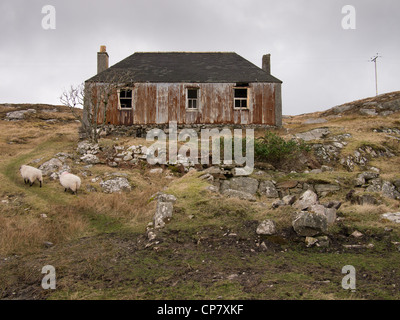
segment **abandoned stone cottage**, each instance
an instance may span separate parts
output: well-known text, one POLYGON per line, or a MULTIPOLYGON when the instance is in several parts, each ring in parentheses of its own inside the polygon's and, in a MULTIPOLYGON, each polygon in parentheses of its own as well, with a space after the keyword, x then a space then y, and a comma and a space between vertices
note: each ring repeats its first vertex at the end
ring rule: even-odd
POLYGON ((221 126, 246 127, 282 126, 281 81, 270 74, 270 55, 263 55, 261 69, 234 52, 137 52, 109 68, 109 57, 103 45, 97 55, 98 74, 85 81, 85 91, 94 91, 97 87, 114 81, 119 84, 110 96, 106 115, 98 113, 97 122, 105 120, 107 125, 131 127, 144 129, 156 127, 163 128, 167 127, 169 122, 176 121, 179 127, 221 126))

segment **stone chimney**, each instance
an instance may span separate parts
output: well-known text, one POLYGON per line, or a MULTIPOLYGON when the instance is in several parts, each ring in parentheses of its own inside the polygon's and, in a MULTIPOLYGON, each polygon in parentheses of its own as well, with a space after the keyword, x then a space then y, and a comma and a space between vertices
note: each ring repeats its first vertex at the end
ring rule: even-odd
POLYGON ((270 55, 271 56, 270 54, 267 54, 263 56, 262 61, 262 69, 268 73, 269 74, 271 74, 270 55))
POLYGON ((106 51, 106 46, 102 45, 101 47, 100 45, 100 52, 97 53, 97 73, 99 73, 109 68, 109 56, 107 52, 106 51))

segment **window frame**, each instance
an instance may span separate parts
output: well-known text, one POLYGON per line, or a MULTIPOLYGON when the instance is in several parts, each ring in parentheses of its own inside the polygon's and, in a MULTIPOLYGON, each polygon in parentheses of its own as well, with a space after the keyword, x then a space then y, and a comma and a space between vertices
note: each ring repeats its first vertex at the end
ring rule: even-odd
POLYGON ((250 94, 250 87, 248 86, 234 86, 233 89, 233 106, 234 110, 249 110, 250 106, 249 104, 250 102, 250 98, 249 100, 250 94), (237 89, 245 89, 247 92, 247 97, 245 98, 239 98, 235 97, 235 90, 237 89), (246 101, 246 107, 236 107, 236 101, 246 101))
POLYGON ((198 87, 186 87, 186 111, 193 112, 199 111, 200 107, 200 88, 198 87), (196 99, 192 98, 189 98, 189 90, 195 90, 197 93, 197 97, 196 99), (196 106, 195 108, 191 107, 189 107, 190 101, 196 101, 196 106))
MULTIPOLYGON (((123 88, 118 88, 117 92, 118 98, 118 109, 121 110, 132 110, 133 108, 133 91, 134 93, 133 87, 121 87, 123 88), (130 97, 131 102, 130 107, 122 107, 121 104, 121 91, 127 91, 130 90, 131 92, 131 97, 130 97)), ((129 98, 123 97, 123 99, 129 99, 129 98)))

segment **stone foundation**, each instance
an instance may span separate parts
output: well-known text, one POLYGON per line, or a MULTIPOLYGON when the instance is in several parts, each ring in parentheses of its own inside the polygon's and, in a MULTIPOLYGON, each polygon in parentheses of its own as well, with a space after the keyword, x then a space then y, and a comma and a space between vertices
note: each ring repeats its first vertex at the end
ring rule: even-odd
MULTIPOLYGON (((167 133, 169 132, 169 124, 149 124, 147 125, 132 125, 128 126, 120 125, 119 126, 113 125, 109 125, 105 126, 104 130, 101 134, 101 136, 106 136, 110 135, 134 137, 145 138, 148 131, 155 129, 160 129, 167 133)), ((192 125, 184 124, 178 124, 177 127, 178 131, 185 129, 192 129, 199 133, 200 133, 202 129, 212 129, 216 128, 220 131, 227 128, 232 130, 235 129, 266 129, 277 128, 274 126, 269 125, 253 124, 249 125, 225 124, 190 124, 192 125)))

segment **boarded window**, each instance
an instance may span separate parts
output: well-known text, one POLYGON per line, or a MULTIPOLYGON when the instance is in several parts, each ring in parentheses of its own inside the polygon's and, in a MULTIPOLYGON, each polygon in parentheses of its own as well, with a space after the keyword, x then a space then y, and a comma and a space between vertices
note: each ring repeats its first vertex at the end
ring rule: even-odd
POLYGON ((131 109, 132 107, 132 89, 128 88, 124 88, 126 89, 120 89, 119 92, 119 105, 120 109, 131 109))
POLYGON ((239 109, 244 108, 248 108, 248 88, 234 88, 234 107, 239 109))
POLYGON ((194 88, 188 88, 187 91, 187 109, 193 110, 194 109, 198 109, 198 102, 199 94, 198 96, 199 90, 200 89, 194 88))

